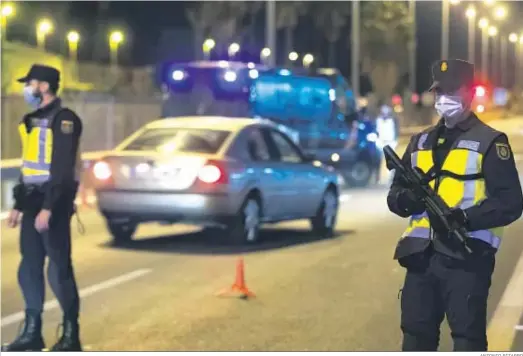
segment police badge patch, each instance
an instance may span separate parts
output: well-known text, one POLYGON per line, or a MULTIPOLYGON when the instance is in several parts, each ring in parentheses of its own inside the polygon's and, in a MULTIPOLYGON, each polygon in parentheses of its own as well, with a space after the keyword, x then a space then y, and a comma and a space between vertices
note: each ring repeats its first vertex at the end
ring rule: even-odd
POLYGON ((498 157, 502 160, 507 160, 510 158, 511 154, 510 149, 508 145, 503 143, 496 143, 495 146, 496 146, 496 150, 498 157))
POLYGON ((71 134, 73 131, 74 125, 73 121, 63 120, 61 123, 61 129, 62 133, 67 134, 71 134))

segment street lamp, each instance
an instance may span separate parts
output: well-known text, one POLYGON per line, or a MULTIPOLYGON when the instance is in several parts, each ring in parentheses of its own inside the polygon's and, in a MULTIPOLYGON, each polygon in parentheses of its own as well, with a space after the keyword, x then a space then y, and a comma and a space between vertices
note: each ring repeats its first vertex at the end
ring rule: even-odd
POLYGON ((45 49, 45 43, 47 35, 51 34, 52 33, 54 29, 53 24, 49 19, 41 19, 37 24, 36 29, 37 41, 37 45, 41 50, 45 49))
POLYGON ((469 6, 466 11, 466 16, 468 19, 468 61, 472 63, 474 63, 475 55, 475 23, 476 11, 474 7, 475 6, 469 6))
POLYGON ((314 56, 311 54, 306 54, 303 58, 302 63, 303 61, 303 66, 307 68, 314 62, 314 56))
POLYGON ((498 6, 494 11, 494 17, 498 20, 502 20, 506 18, 507 16, 507 12, 506 8, 502 6, 498 6))
POLYGON ((479 27, 481 30, 482 37, 481 60, 481 69, 483 80, 486 81, 488 76, 488 44, 489 46, 488 37, 488 31, 489 21, 485 18, 481 18, 478 23, 479 27))
POLYGON ((491 37, 495 37, 498 33, 498 29, 494 26, 490 26, 488 29, 488 35, 491 37))
POLYGON ((118 51, 119 47, 123 41, 124 40, 124 36, 122 32, 120 31, 115 31, 111 32, 109 37, 110 55, 110 62, 112 66, 116 66, 117 65, 118 55, 118 51))
POLYGON ((297 52, 294 51, 289 53, 288 57, 291 62, 295 62, 297 60, 299 56, 297 52))
POLYGON ((204 58, 208 60, 210 56, 210 53, 214 48, 216 44, 214 40, 211 38, 207 38, 203 43, 202 50, 203 48, 204 58))
POLYGON ((512 43, 517 43, 518 41, 518 35, 515 33, 511 33, 509 36, 509 41, 512 43))
POLYGON ((1 32, 3 37, 5 37, 7 32, 8 17, 9 18, 13 16, 14 16, 15 10, 14 6, 10 4, 6 4, 2 6, 1 11, 1 32))
POLYGON ((455 0, 442 0, 442 16, 441 49, 441 59, 448 59, 449 53, 449 29, 450 9, 450 5, 457 5, 461 1, 455 0))
POLYGON ((233 57, 238 53, 240 49, 240 45, 237 43, 233 43, 229 46, 228 51, 228 53, 229 57, 233 57))
POLYGON ((495 2, 495 0, 484 0, 484 4, 487 6, 492 6, 495 2))
POLYGON ((262 61, 264 64, 271 55, 271 53, 272 53, 270 48, 265 47, 265 48, 262 49, 260 55, 262 61))
POLYGON ((69 48, 69 55, 72 60, 77 61, 77 53, 78 45, 80 38, 80 34, 76 31, 70 31, 67 35, 67 40, 69 48))

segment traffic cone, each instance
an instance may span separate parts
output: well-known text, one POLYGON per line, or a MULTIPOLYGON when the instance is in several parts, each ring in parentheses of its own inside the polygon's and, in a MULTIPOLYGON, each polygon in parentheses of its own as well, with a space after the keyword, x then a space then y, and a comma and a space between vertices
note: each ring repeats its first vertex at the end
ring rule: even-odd
POLYGON ((255 294, 250 291, 246 285, 245 279, 244 266, 244 261, 241 257, 237 259, 236 270, 236 276, 234 284, 229 288, 223 290, 216 295, 219 296, 237 296, 243 299, 247 299, 255 296, 255 294))

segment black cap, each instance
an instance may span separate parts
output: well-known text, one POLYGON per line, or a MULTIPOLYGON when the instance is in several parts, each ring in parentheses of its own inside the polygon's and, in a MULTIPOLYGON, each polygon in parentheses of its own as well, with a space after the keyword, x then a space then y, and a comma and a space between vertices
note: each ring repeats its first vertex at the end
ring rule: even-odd
POLYGON ((447 93, 453 92, 463 86, 468 86, 472 87, 474 82, 474 65, 471 63, 463 60, 453 59, 451 60, 445 60, 439 61, 433 64, 431 69, 432 73, 433 83, 429 89, 429 91, 439 89, 447 93))
POLYGON ((28 73, 25 77, 18 79, 18 82, 25 83, 31 80, 35 80, 47 82, 50 84, 54 84, 58 85, 60 81, 60 72, 56 68, 48 66, 38 64, 34 64, 30 69, 28 73))

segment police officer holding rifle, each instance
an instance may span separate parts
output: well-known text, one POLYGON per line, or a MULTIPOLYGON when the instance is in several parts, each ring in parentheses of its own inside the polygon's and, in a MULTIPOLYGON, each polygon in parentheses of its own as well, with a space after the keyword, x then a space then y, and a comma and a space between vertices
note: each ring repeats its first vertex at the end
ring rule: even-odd
POLYGON ((474 65, 463 60, 442 60, 432 66, 433 85, 429 89, 435 93, 435 107, 441 119, 437 124, 412 137, 402 158, 395 163, 390 147, 385 152, 388 167, 396 172, 387 200, 390 211, 402 217, 410 217, 409 224, 397 246, 394 257, 407 271, 401 294, 401 327, 403 334, 403 351, 436 351, 439 343, 440 327, 445 315, 449 323, 455 351, 487 351, 487 303, 496 254, 502 241, 504 228, 522 216, 523 206, 522 191, 512 152, 506 135, 483 123, 470 109, 474 94, 474 65))

